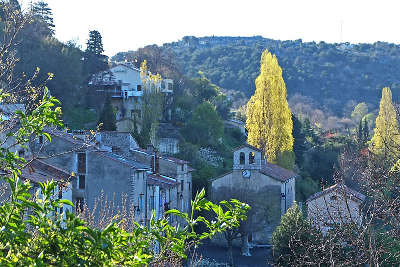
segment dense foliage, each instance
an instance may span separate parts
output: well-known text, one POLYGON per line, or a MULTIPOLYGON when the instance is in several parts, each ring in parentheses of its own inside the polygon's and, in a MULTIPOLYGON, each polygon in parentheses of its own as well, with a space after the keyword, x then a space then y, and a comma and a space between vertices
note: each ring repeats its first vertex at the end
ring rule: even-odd
POLYGON ((293 144, 294 141, 292 133, 293 129, 292 115, 287 100, 286 87, 282 77, 282 70, 279 65, 276 57, 267 51, 264 51, 261 57, 260 75, 256 78, 256 89, 255 93, 250 99, 247 105, 247 113, 246 128, 248 131, 248 143, 263 150, 269 162, 276 163, 281 166, 288 169, 292 169, 294 165, 293 144))
POLYGON ((0 203, 0 265, 37 266, 77 266, 81 265, 110 266, 120 265, 135 266, 152 262, 158 264, 169 262, 179 262, 186 257, 187 249, 192 245, 200 244, 199 242, 227 229, 238 227, 241 220, 246 219, 246 211, 250 208, 245 204, 235 200, 223 201, 218 205, 211 203, 204 198, 205 190, 198 193, 192 202, 192 213, 188 214, 175 210, 166 211, 166 217, 159 220, 152 219, 148 226, 134 222, 134 227, 129 231, 120 227, 119 223, 127 218, 114 219, 108 226, 103 229, 92 228, 82 219, 68 210, 64 213, 60 213, 60 209, 63 205, 72 206, 71 201, 59 199, 54 195, 57 184, 53 182, 39 183, 41 190, 32 193, 32 186, 29 181, 21 181, 21 169, 25 167, 25 159, 19 157, 9 150, 16 144, 23 145, 42 134, 51 142, 50 136, 44 132, 45 127, 55 126, 62 127, 62 123, 59 119, 61 112, 60 108, 54 108, 58 101, 45 91, 43 99, 33 111, 29 112, 17 111, 17 118, 20 122, 20 128, 15 132, 7 132, 7 138, 14 138, 15 144, 9 147, 3 146, 1 150, 0 160, 2 164, 2 169, 6 174, 3 178, 7 185, 6 197, 0 203), (180 217, 186 222, 183 227, 170 225, 168 217, 173 215, 180 217), (202 210, 210 211, 213 223, 204 217, 194 215, 202 210), (198 233, 194 230, 197 225, 203 225, 204 232, 198 233))
POLYGON ((388 154, 398 154, 399 150, 400 143, 400 139, 399 126, 397 120, 397 116, 395 108, 392 102, 392 94, 389 88, 385 87, 382 91, 382 97, 380 103, 380 107, 379 114, 376 119, 376 126, 374 130, 374 134, 371 141, 372 143, 372 147, 375 153, 387 155, 388 154))
POLYGON ((305 42, 301 40, 289 41, 280 41, 256 36, 254 37, 185 37, 180 41, 172 43, 164 44, 164 48, 174 51, 185 75, 192 78, 200 69, 214 83, 223 88, 243 91, 248 97, 252 95, 255 89, 254 82, 259 73, 259 59, 262 52, 266 49, 277 56, 283 71, 283 77, 286 83, 289 97, 297 93, 310 97, 325 111, 330 110, 337 116, 345 113, 344 104, 350 101, 365 102, 373 107, 377 107, 380 91, 385 86, 391 86, 394 99, 398 100, 400 96, 400 72, 396 67, 400 62, 400 46, 394 44, 379 42, 373 44, 325 43, 305 42))

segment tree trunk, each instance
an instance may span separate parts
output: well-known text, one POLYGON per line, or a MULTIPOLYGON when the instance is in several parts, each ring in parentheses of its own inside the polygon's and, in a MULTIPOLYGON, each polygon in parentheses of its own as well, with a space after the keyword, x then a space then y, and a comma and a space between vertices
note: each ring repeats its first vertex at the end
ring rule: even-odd
POLYGON ((248 239, 248 233, 242 233, 241 235, 241 239, 242 243, 241 250, 243 256, 251 256, 249 244, 248 239))
POLYGON ((234 266, 233 255, 233 251, 232 246, 233 248, 232 241, 233 241, 230 237, 228 240, 227 238, 228 248, 228 252, 226 253, 228 253, 227 257, 228 255, 228 260, 229 266, 233 267, 234 266))

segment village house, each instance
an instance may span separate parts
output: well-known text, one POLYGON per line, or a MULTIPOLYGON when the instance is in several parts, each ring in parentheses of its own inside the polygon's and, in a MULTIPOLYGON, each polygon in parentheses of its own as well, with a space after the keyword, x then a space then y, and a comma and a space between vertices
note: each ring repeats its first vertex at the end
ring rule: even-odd
POLYGON ((324 233, 336 224, 342 224, 353 223, 360 224, 362 221, 362 205, 365 199, 364 195, 350 188, 341 182, 312 195, 306 200, 307 210, 307 215, 312 224, 320 228, 324 233))
POLYGON ((155 141, 157 148, 157 149, 161 154, 168 155, 174 155, 179 153, 180 151, 179 145, 180 135, 178 128, 174 126, 170 123, 160 123, 158 127, 157 133, 156 135, 157 137, 155 141))
MULTIPOLYGON (((246 144, 234 150, 233 157, 233 170, 230 172, 212 180, 209 190, 212 201, 219 201, 225 199, 235 198, 249 204, 252 208, 249 213, 244 229, 249 241, 253 243, 264 244, 268 244, 275 228, 279 223, 282 215, 293 205, 295 198, 295 184, 296 174, 290 171, 273 164, 267 162, 262 151, 250 145, 246 144)), ((224 241, 216 239, 215 242, 219 243, 224 241)))
MULTIPOLYGON (((28 158, 28 163, 25 168, 21 170, 21 179, 30 181, 32 187, 31 190, 31 194, 35 195, 37 191, 39 192, 38 197, 40 198, 41 196, 39 183, 45 183, 52 180, 56 183, 56 187, 54 193, 54 197, 57 199, 64 199, 68 200, 72 202, 72 182, 75 178, 73 177, 66 171, 44 162, 44 161, 37 159, 29 160, 28 158)), ((57 211, 61 213, 67 210, 73 212, 72 207, 64 206, 57 211)))
POLYGON ((106 200, 118 209, 124 203, 133 207, 135 215, 135 220, 141 223, 148 223, 154 211, 155 218, 161 218, 167 209, 178 209, 186 212, 190 211, 191 188, 189 192, 191 180, 191 175, 186 162, 159 156, 155 151, 142 151, 129 133, 119 132, 100 132, 95 137, 82 133, 75 135, 54 129, 47 132, 52 136, 52 142, 49 143, 42 139, 33 144, 35 153, 39 153, 45 162, 74 174, 76 178, 72 180, 72 200, 78 210, 86 207, 91 210, 98 206, 100 200, 106 200))
MULTIPOLYGON (((118 131, 133 131, 135 122, 139 133, 141 129, 142 113, 142 110, 143 85, 139 69, 128 63, 117 63, 108 70, 95 74, 89 82, 91 97, 92 103, 89 104, 100 110, 105 97, 111 97, 113 107, 116 109, 116 125, 118 131)), ((156 86, 164 95, 164 117, 170 120, 171 114, 171 110, 167 107, 172 101, 173 89, 172 91, 173 81, 170 79, 162 79, 156 86)))

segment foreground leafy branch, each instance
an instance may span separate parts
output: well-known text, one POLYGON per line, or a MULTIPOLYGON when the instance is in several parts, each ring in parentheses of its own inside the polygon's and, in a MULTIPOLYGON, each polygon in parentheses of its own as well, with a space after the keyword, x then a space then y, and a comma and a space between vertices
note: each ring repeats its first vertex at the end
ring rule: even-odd
MULTIPOLYGON (((166 262, 180 262, 187 258, 188 247, 199 245, 202 240, 210 238, 216 234, 239 226, 241 220, 245 220, 249 206, 236 200, 225 201, 215 204, 204 198, 205 193, 204 189, 198 193, 192 203, 192 213, 188 214, 175 210, 166 211, 166 217, 158 220, 152 218, 149 225, 141 225, 134 221, 134 228, 129 232, 120 227, 122 220, 117 218, 103 229, 92 228, 83 219, 67 210, 66 213, 59 213, 60 207, 74 205, 68 200, 57 199, 54 195, 57 184, 53 181, 41 183, 38 192, 32 192, 33 188, 29 182, 21 180, 21 170, 24 166, 24 159, 20 158, 10 151, 8 147, 3 147, 0 156, 3 171, 7 174, 2 178, 8 187, 8 197, 0 204, 0 265, 19 266, 85 266, 90 265, 99 266, 142 266, 150 264, 161 265, 166 262), (174 216, 182 218, 183 224, 173 225, 169 223, 169 216, 174 216), (210 220, 202 216, 195 215, 202 211, 209 211, 212 215, 210 220), (201 224, 205 225, 206 231, 201 233, 196 232, 194 228, 201 224)), ((24 145, 27 141, 40 135, 44 135, 50 143, 51 137, 43 134, 45 127, 63 126, 59 118, 62 111, 56 107, 58 101, 49 95, 46 89, 42 100, 36 108, 28 114, 18 110, 17 115, 20 122, 20 128, 16 131, 8 133, 8 138, 14 138, 19 144, 24 145)))

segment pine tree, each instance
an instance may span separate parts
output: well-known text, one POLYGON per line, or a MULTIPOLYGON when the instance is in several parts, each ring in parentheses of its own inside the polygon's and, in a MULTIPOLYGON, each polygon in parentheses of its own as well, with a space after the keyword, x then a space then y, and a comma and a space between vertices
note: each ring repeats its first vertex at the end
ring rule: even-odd
POLYGON ((293 124, 291 114, 287 100, 287 95, 285 83, 282 77, 282 70, 279 65, 276 56, 265 50, 261 57, 261 69, 260 74, 255 81, 256 85, 256 91, 247 104, 247 114, 246 127, 248 131, 248 143, 263 150, 269 162, 275 162, 284 167, 288 168, 292 168, 294 164, 293 147, 294 140, 292 134, 293 124))
POLYGON ((102 125, 100 129, 103 131, 115 131, 116 129, 116 120, 113 108, 111 102, 111 98, 109 97, 107 97, 102 111, 100 115, 99 122, 99 124, 102 123, 102 125))
POLYGON ((392 102, 392 95, 391 91, 388 87, 384 87, 382 91, 382 97, 380 103, 380 108, 378 116, 376 119, 376 126, 374 130, 374 134, 372 138, 372 148, 375 153, 379 154, 383 154, 384 156, 395 155, 399 151, 400 145, 400 137, 396 113, 395 109, 392 102))
POLYGON ((365 117, 364 121, 363 132, 363 138, 365 144, 369 139, 369 130, 368 121, 365 117))
POLYGON ((100 33, 96 30, 93 30, 89 32, 89 40, 88 38, 87 44, 86 53, 90 53, 96 55, 102 55, 102 54, 104 51, 102 41, 102 37, 100 33))
POLYGON ((35 18, 45 24, 48 32, 47 34, 49 35, 53 35, 55 26, 54 24, 53 15, 52 11, 48 4, 42 1, 33 4, 32 9, 33 14, 34 18, 35 18))
POLYGON ((103 53, 104 51, 102 41, 102 37, 100 33, 96 30, 89 31, 89 38, 87 42, 87 47, 85 51, 84 62, 84 68, 85 74, 89 76, 93 74, 108 69, 107 57, 103 53))

